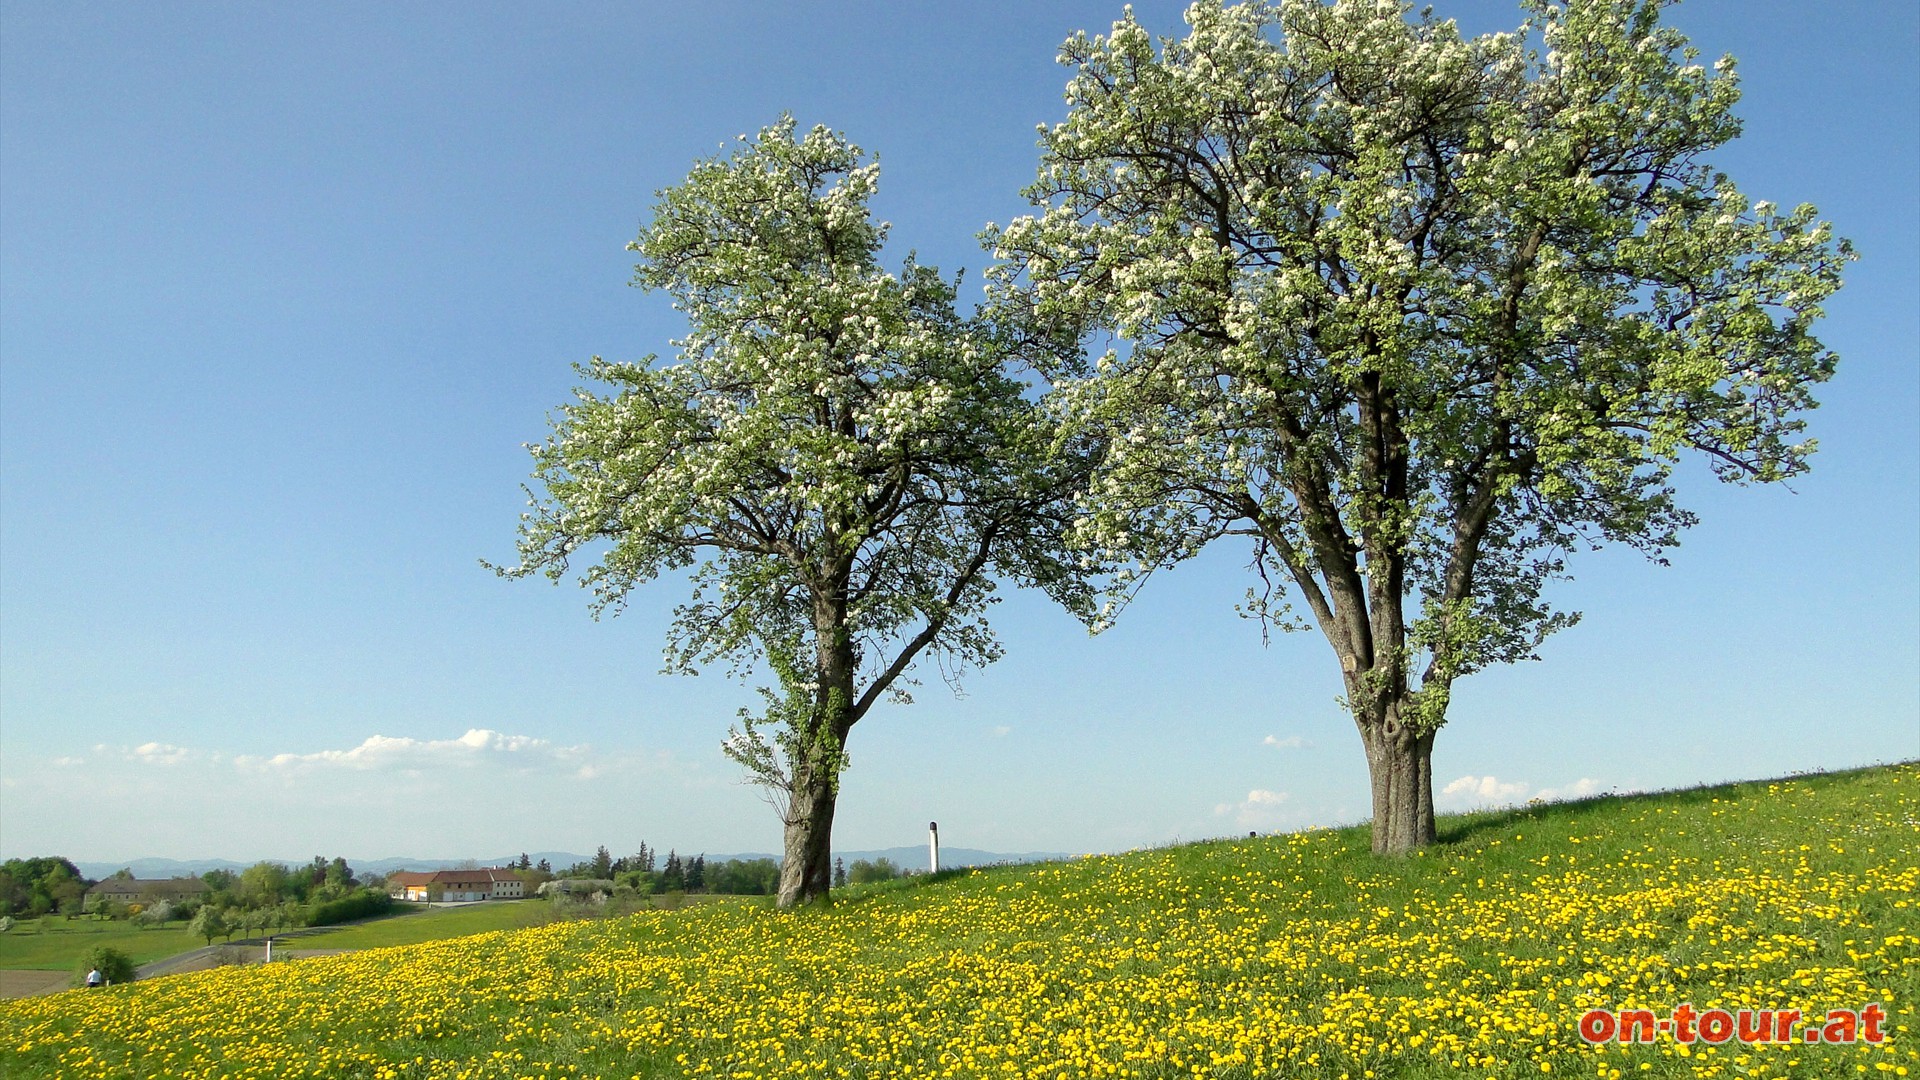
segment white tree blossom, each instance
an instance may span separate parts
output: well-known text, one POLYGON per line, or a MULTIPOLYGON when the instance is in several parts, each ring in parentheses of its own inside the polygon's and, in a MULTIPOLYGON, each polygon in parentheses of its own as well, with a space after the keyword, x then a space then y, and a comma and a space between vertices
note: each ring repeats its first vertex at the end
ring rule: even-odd
POLYGON ((1705 156, 1739 132, 1732 59, 1703 70, 1679 33, 1658 23, 1662 0, 1533 1, 1520 31, 1473 38, 1396 0, 1195 3, 1186 37, 1155 42, 1129 13, 1107 35, 1067 40, 1069 118, 1043 131, 1035 213, 994 232, 1001 300, 1060 332, 1112 331, 1125 347, 1059 371, 1053 406, 1074 429, 1101 437, 1109 448, 1082 500, 1073 537, 1085 549, 1158 567, 1228 533, 1251 537, 1262 584, 1249 595, 1252 614, 1294 625, 1278 595, 1288 585, 1333 647, 1372 771, 1376 850, 1402 850, 1433 840, 1430 752, 1454 679, 1490 664, 1529 658, 1543 637, 1575 617, 1551 609, 1542 592, 1573 548, 1617 541, 1658 556, 1691 521, 1668 482, 1679 453, 1699 451, 1725 481, 1776 481, 1803 471, 1812 448, 1800 418, 1835 359, 1809 332, 1851 252, 1806 205, 1787 213, 1748 199, 1705 156))
POLYGON ((1057 434, 1009 367, 1022 342, 954 312, 955 285, 911 260, 895 275, 876 262, 886 229, 867 213, 879 169, 841 136, 821 127, 799 137, 788 117, 722 158, 698 163, 684 183, 661 192, 651 221, 630 248, 641 256, 635 284, 668 292, 690 324, 672 363, 592 361, 581 373, 606 389, 580 389, 532 455, 545 495, 521 521, 518 564, 500 572, 563 579, 589 544, 599 557, 581 576, 599 612, 624 604, 631 589, 671 569, 692 567, 693 597, 679 608, 665 657, 670 671, 724 661, 744 675, 757 663, 773 676, 762 712, 747 711, 722 748, 771 790, 787 830, 779 903, 789 906, 827 892, 833 806, 850 730, 885 695, 904 701, 914 663, 932 656, 947 673, 993 661, 1001 651, 985 617, 1000 579, 1040 586, 1078 611, 1087 605, 1076 568, 1060 557, 1073 455, 1052 453, 1057 434))

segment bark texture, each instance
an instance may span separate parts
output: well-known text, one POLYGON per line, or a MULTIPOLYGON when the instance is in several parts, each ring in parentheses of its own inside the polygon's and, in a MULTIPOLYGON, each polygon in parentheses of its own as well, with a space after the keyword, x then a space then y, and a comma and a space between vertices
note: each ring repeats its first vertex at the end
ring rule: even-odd
POLYGON ((784 830, 784 850, 776 904, 783 909, 827 897, 831 886, 831 833, 837 795, 835 779, 828 770, 809 765, 797 768, 793 781, 792 799, 784 830))
POLYGON ((1393 717, 1371 723, 1363 722, 1359 725, 1370 774, 1373 813, 1372 850, 1375 854, 1402 854, 1435 842, 1436 836, 1432 789, 1431 761, 1434 733, 1417 734, 1393 717))
POLYGON ((831 887, 831 833, 840 773, 845 765, 845 742, 858 715, 854 694, 858 660, 847 621, 847 561, 841 558, 825 569, 824 586, 816 589, 813 603, 815 695, 806 730, 799 733, 784 822, 784 852, 776 904, 784 909, 825 898, 831 887))

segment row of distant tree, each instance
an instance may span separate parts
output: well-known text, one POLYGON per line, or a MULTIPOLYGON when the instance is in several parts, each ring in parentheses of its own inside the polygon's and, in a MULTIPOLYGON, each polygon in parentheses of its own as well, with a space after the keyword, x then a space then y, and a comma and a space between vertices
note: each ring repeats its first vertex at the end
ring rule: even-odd
MULTIPOLYGON (((209 889, 201 898, 157 903, 135 911, 132 905, 104 904, 100 913, 109 917, 138 917, 148 923, 194 918, 202 908, 219 912, 218 931, 266 930, 310 924, 314 913, 324 908, 356 908, 369 902, 360 898, 367 893, 385 894, 384 875, 358 875, 344 858, 319 856, 299 867, 265 860, 237 872, 218 868, 199 876, 209 889)), ((664 858, 644 841, 635 853, 615 858, 603 844, 592 857, 556 871, 547 859, 534 860, 525 852, 510 865, 526 882, 529 896, 544 882, 558 878, 608 880, 642 894, 707 893, 734 895, 771 895, 778 888, 779 864, 770 858, 724 860, 709 864, 703 853, 684 858, 671 848, 664 858)), ((8 860, 0 866, 0 916, 35 916, 52 913, 77 914, 83 910, 85 893, 96 881, 85 878, 74 864, 61 856, 8 860)), ((901 877, 904 871, 885 857, 874 860, 835 860, 833 874, 836 887, 901 877)), ((112 877, 134 877, 128 869, 112 877)))
MULTIPOLYGON (((72 862, 62 857, 15 858, 0 865, 0 930, 10 929, 15 916, 34 917, 50 914, 76 915, 85 912, 107 919, 127 919, 140 926, 160 926, 185 921, 193 934, 208 939, 335 923, 382 913, 392 906, 379 878, 362 882, 343 858, 316 856, 310 864, 296 867, 264 860, 236 873, 222 868, 200 875, 207 891, 197 896, 167 896, 145 901, 110 900, 87 906, 86 892, 98 882, 85 878, 72 862)), ((104 880, 134 877, 130 869, 124 869, 104 880)))
MULTIPOLYGON (((218 868, 199 876, 208 891, 197 899, 175 899, 162 908, 174 918, 188 918, 202 905, 225 911, 259 911, 279 908, 302 909, 342 901, 371 886, 376 889, 384 883, 377 877, 362 882, 344 858, 317 856, 308 865, 292 866, 266 860, 237 872, 218 868)), ((86 878, 70 860, 54 856, 8 860, 0 866, 0 916, 36 916, 48 914, 78 914, 85 910, 85 893, 99 882, 86 878)), ((100 914, 111 917, 135 915, 135 905, 116 902, 97 906, 100 914)), ((124 869, 104 880, 135 877, 130 869, 124 869)), ((162 905, 136 905, 144 910, 161 909, 162 905)))
MULTIPOLYGON (((709 864, 702 852, 687 859, 671 848, 663 860, 654 848, 643 842, 634 854, 615 857, 605 845, 598 846, 595 855, 555 872, 547 859, 535 861, 523 852, 512 868, 528 881, 529 893, 547 880, 570 879, 608 880, 642 894, 661 894, 677 892, 735 895, 770 895, 778 891, 779 863, 771 858, 731 859, 709 864)), ((837 886, 902 877, 904 871, 885 857, 874 860, 855 860, 850 866, 837 857, 834 863, 834 879, 837 886)))
POLYGON ((206 903, 222 909, 259 910, 286 904, 305 905, 339 900, 367 885, 380 885, 378 877, 364 883, 343 857, 328 858, 316 855, 310 863, 296 867, 268 860, 256 863, 237 873, 225 870, 210 871, 200 876, 209 888, 206 903))
MULTIPOLYGON (((230 940, 237 934, 248 936, 271 933, 297 927, 330 925, 386 913, 393 909, 393 899, 379 887, 363 887, 328 898, 320 896, 305 904, 290 900, 275 905, 250 908, 224 908, 208 902, 192 906, 187 928, 193 935, 205 938, 210 945, 215 936, 230 940)), ((133 918, 165 921, 176 914, 167 902, 163 901, 133 918)))

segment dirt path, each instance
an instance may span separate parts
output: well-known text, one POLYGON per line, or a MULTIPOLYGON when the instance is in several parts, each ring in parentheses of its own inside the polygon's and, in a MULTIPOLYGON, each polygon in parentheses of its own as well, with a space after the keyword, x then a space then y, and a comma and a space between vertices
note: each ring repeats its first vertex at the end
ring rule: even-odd
POLYGON ((0 999, 12 999, 54 992, 68 988, 71 976, 69 972, 32 970, 0 970, 0 999))

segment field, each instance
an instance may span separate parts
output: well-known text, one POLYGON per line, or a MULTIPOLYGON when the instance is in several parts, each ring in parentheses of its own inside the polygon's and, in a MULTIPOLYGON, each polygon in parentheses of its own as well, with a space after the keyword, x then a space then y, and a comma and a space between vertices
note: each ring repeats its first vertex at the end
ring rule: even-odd
MULTIPOLYGON (((149 929, 135 927, 123 921, 47 916, 0 935, 0 970, 39 970, 71 972, 85 951, 98 944, 118 948, 139 965, 199 948, 208 942, 185 932, 184 923, 149 929)), ((449 907, 408 907, 398 914, 344 926, 301 931, 294 938, 278 935, 293 948, 354 950, 405 945, 533 925, 547 908, 544 902, 504 901, 449 907)), ((257 935, 237 934, 235 940, 257 935)))
POLYGON ((339 927, 321 928, 304 932, 290 944, 295 948, 338 949, 356 950, 408 945, 505 929, 518 929, 534 924, 536 911, 545 911, 546 902, 508 900, 449 907, 424 908, 410 905, 400 913, 339 927))
POLYGON ((1920 993, 1920 767, 1905 766, 1448 818, 1440 847, 1412 858, 1379 861, 1367 854, 1365 830, 1329 830, 971 872, 847 890, 834 907, 779 914, 754 903, 719 904, 184 976, 103 991, 76 991, 0 1005, 0 1075, 81 1077, 360 1077, 364 1078, 653 1077, 1273 1077, 1719 1077, 1920 1075, 1915 1003, 1920 993), (1878 1044, 1585 1044, 1577 1028, 1586 1009, 1648 1008, 1665 1015, 1683 1002, 1706 1009, 1885 1009, 1886 1040, 1878 1044))
MULTIPOLYGON (((324 927, 277 935, 284 947, 296 950, 358 950, 409 945, 500 930, 524 928, 553 921, 547 903, 531 900, 430 907, 408 905, 395 914, 337 927, 324 927)), ((188 935, 180 922, 161 928, 140 928, 123 921, 47 916, 26 922, 0 937, 0 971, 72 973, 81 956, 95 944, 119 948, 139 965, 200 948, 206 940, 188 935)), ((0 988, 0 999, 39 991, 45 981, 20 978, 0 988)), ((695 896, 681 898, 684 903, 745 902, 738 898, 695 896)), ((656 896, 655 904, 672 904, 673 900, 656 896)))
POLYGON ((117 948, 140 964, 200 947, 206 942, 187 934, 182 923, 173 923, 164 927, 140 928, 123 921, 108 921, 85 917, 48 916, 24 921, 0 937, 0 970, 49 970, 70 971, 83 953, 97 944, 117 948))
MULTIPOLYGON (((526 928, 555 921, 548 904, 545 900, 509 900, 427 909, 411 906, 402 913, 343 926, 304 931, 290 946, 298 949, 359 950, 417 944, 501 930, 526 928)), ((752 903, 748 898, 698 895, 678 898, 682 903, 752 903)), ((654 897, 649 899, 657 905, 676 902, 665 897, 654 897)))

